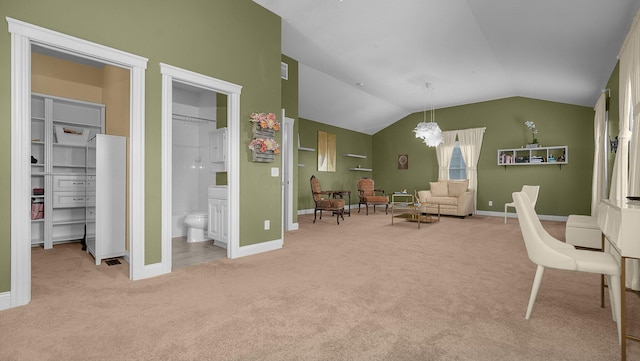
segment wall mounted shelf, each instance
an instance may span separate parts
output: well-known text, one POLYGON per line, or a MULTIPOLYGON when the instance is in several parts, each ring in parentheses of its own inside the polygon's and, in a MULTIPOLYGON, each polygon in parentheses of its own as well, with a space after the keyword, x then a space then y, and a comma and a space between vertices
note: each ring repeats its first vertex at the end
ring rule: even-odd
POLYGON ((553 146, 551 147, 523 148, 507 149, 499 149, 497 152, 497 165, 505 166, 531 165, 559 165, 559 166, 568 164, 568 146, 553 146))
POLYGON ((357 158, 361 158, 365 159, 368 157, 365 155, 356 154, 348 153, 344 153, 346 154, 342 154, 342 156, 349 157, 357 158))
POLYGON ((303 147, 298 147, 299 152, 300 151, 304 151, 315 152, 315 149, 311 148, 303 147))
POLYGON ((353 171, 357 171, 372 172, 372 169, 368 168, 361 168, 357 167, 355 168, 348 168, 348 170, 353 171))

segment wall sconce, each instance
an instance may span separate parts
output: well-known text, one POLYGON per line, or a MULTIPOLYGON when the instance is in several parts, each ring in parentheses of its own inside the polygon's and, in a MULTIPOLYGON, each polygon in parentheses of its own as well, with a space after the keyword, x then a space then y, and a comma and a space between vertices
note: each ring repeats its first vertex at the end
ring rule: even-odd
POLYGON ((609 141, 610 145, 610 150, 615 153, 617 152, 618 144, 618 137, 617 135, 614 139, 610 139, 609 141))

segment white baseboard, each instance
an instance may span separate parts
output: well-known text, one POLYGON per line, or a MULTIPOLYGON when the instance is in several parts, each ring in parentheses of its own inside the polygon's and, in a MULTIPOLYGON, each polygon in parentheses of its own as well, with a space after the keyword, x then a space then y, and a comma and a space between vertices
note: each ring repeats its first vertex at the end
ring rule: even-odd
POLYGON ((283 245, 283 240, 281 239, 265 242, 244 246, 238 248, 238 252, 235 258, 243 257, 257 254, 270 251, 281 249, 283 245))
MULTIPOLYGON (((544 215, 538 215, 538 219, 542 220, 557 221, 566 222, 568 218, 567 216, 544 215)), ((500 217, 504 218, 504 212, 486 211, 481 211, 479 210, 475 213, 479 215, 490 216, 500 217)), ((515 213, 507 213, 507 218, 517 218, 517 214, 515 213)))
POLYGON ((287 231, 294 231, 299 229, 299 224, 297 223, 292 223, 287 231))
POLYGON ((10 292, 2 292, 4 293, 0 293, 0 311, 5 310, 11 308, 11 296, 10 292))
POLYGON ((136 272, 133 276, 132 280, 140 280, 154 277, 162 275, 168 272, 163 272, 162 262, 149 265, 145 265, 141 271, 136 272))

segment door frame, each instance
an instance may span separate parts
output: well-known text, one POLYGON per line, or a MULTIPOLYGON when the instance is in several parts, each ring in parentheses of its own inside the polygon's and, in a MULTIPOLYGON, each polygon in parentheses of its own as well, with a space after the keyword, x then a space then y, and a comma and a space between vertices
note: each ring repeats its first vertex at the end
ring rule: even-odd
POLYGON ((285 110, 284 108, 282 111, 283 132, 282 173, 282 226, 283 238, 284 236, 284 231, 298 230, 298 224, 293 222, 293 204, 294 194, 293 189, 294 185, 293 181, 294 163, 294 125, 295 119, 286 117, 285 110))
POLYGON ((172 266, 172 240, 171 236, 172 212, 172 135, 173 82, 177 82, 203 89, 227 95, 227 163, 227 193, 229 208, 229 214, 227 227, 229 231, 227 247, 227 258, 236 258, 240 256, 239 243, 239 170, 240 96, 242 87, 238 85, 166 64, 160 62, 160 68, 162 76, 162 146, 162 228, 161 232, 162 254, 162 265, 163 273, 170 273, 172 266))
POLYGON ((145 133, 145 72, 148 59, 24 22, 6 17, 11 38, 11 221, 11 288, 8 302, 0 299, 0 309, 20 306, 29 303, 31 298, 31 227, 29 214, 30 186, 30 163, 24 161, 30 154, 30 148, 31 118, 31 43, 69 54, 102 62, 130 70, 130 144, 129 175, 130 198, 129 202, 130 280, 152 277, 158 274, 159 267, 152 265, 145 265, 144 245, 145 239, 144 191, 145 181, 144 165, 145 133))

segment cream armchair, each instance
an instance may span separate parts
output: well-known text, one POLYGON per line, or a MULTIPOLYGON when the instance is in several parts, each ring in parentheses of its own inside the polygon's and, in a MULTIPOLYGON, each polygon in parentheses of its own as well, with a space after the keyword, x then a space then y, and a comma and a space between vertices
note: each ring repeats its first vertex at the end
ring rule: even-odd
POLYGON ((474 202, 475 194, 474 190, 469 188, 468 180, 440 180, 437 182, 430 182, 430 190, 421 190, 417 192, 417 196, 421 204, 426 205, 426 212, 432 214, 438 214, 438 204, 440 209, 440 214, 463 217, 474 214, 474 202))

